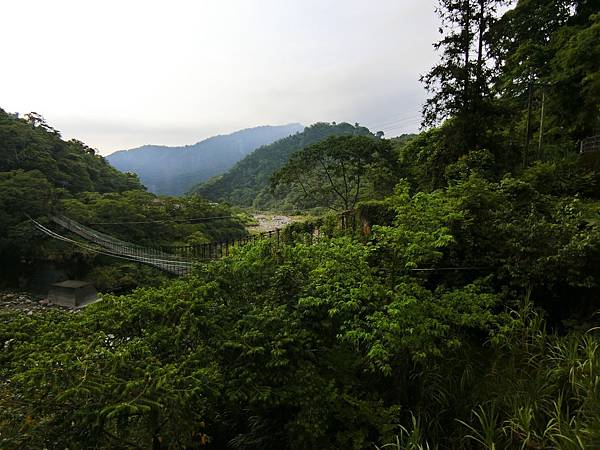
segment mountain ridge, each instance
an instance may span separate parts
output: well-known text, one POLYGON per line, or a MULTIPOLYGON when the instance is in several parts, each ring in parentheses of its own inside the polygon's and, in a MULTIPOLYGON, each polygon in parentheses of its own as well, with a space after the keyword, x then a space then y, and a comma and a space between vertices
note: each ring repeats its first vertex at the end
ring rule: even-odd
POLYGON ((304 126, 298 123, 291 123, 283 125, 265 125, 238 130, 232 133, 213 136, 192 144, 181 146, 169 146, 149 144, 130 149, 116 151, 106 157, 110 164, 121 171, 137 173, 144 185, 153 193, 168 195, 183 195, 193 186, 214 176, 227 171, 236 163, 257 148, 266 145, 304 130, 304 126))
MULTIPOLYGON (((218 175, 196 185, 191 191, 213 201, 225 201, 236 206, 251 207, 259 209, 267 209, 275 207, 277 203, 269 189, 270 177, 275 171, 286 163, 291 154, 307 146, 333 136, 351 135, 376 137, 370 130, 357 124, 353 125, 344 122, 340 123, 317 122, 305 128, 302 132, 259 147, 247 155, 228 170, 218 175)), ((288 205, 288 201, 284 199, 283 204, 288 205)), ((280 193, 284 198, 286 194, 280 193)))

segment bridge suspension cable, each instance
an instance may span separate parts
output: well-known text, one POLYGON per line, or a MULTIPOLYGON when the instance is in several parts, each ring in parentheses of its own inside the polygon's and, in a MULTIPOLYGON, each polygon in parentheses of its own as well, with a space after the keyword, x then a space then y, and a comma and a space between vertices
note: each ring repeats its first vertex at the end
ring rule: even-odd
POLYGON ((104 248, 98 244, 95 246, 83 243, 56 233, 33 219, 30 219, 36 228, 50 237, 76 246, 90 252, 94 253, 145 264, 153 266, 167 272, 178 275, 185 275, 190 272, 193 264, 192 262, 179 259, 175 259, 175 255, 162 254, 171 257, 171 259, 150 254, 142 254, 136 251, 128 251, 127 247, 121 247, 120 251, 104 248))
POLYGON ((190 273, 194 263, 204 260, 216 259, 220 257, 227 256, 233 247, 243 245, 257 238, 276 238, 279 243, 280 230, 264 232, 259 235, 248 236, 235 240, 230 240, 222 242, 214 242, 191 245, 162 247, 147 247, 124 241, 81 224, 65 216, 51 216, 50 218, 53 222, 72 233, 82 238, 84 242, 69 238, 52 230, 30 217, 30 220, 38 230, 50 237, 76 246, 90 252, 141 263, 146 264, 176 275, 186 275, 190 273))
POLYGON ((210 221, 214 220, 231 219, 239 219, 238 217, 231 215, 224 216, 203 217, 184 219, 171 219, 143 221, 133 221, 111 222, 91 222, 86 225, 117 225, 140 224, 148 224, 155 223, 159 224, 164 223, 194 223, 210 221))

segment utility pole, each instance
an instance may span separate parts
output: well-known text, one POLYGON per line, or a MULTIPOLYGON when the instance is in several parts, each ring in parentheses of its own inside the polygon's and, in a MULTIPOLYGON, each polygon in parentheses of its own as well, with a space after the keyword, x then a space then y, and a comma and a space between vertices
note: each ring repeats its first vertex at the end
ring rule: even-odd
POLYGON ((541 151, 543 139, 544 123, 544 119, 545 97, 545 92, 543 86, 542 87, 542 100, 541 104, 540 123, 539 135, 538 146, 538 157, 541 157, 541 151))
POLYGON ((525 168, 527 164, 528 160, 528 156, 530 140, 531 136, 531 118, 532 100, 532 96, 533 84, 530 78, 528 88, 527 116, 526 131, 526 141, 524 150, 523 155, 523 168, 525 168))

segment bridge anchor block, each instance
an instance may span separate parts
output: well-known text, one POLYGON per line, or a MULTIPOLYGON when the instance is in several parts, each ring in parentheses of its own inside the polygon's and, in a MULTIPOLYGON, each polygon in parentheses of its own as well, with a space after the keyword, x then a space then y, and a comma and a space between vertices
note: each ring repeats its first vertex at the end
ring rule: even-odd
POLYGON ((73 307, 83 307, 98 300, 97 292, 94 286, 90 283, 84 281, 70 280, 56 283, 51 286, 48 298, 52 303, 64 306, 73 307))

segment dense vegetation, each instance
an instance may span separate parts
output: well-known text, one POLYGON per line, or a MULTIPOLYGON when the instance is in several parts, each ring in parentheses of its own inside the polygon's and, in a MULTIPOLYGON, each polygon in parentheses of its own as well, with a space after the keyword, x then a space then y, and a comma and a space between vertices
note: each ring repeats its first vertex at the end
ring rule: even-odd
MULTIPOLYGON (((0 312, 0 445, 7 448, 272 448, 313 449, 363 448, 428 449, 600 449, 600 177, 591 163, 576 152, 581 138, 600 133, 598 67, 600 10, 599 2, 567 0, 522 0, 500 18, 493 11, 502 2, 489 0, 439 1, 444 19, 441 62, 424 79, 432 94, 425 110, 425 122, 440 124, 413 138, 390 143, 373 138, 336 138, 303 149, 294 147, 266 171, 249 165, 235 173, 260 174, 265 183, 278 167, 292 175, 299 161, 328 156, 321 166, 329 168, 359 140, 362 147, 394 145, 389 169, 400 180, 385 198, 369 198, 355 206, 356 227, 341 227, 337 214, 290 227, 282 243, 260 241, 241 248, 232 257, 197 267, 193 276, 156 287, 141 288, 126 296, 109 296, 79 314, 22 315, 0 312)), ((232 198, 233 172, 202 188, 249 205, 266 184, 247 184, 232 198)))
POLYGON ((158 275, 135 264, 120 264, 49 239, 34 229, 29 221, 29 216, 48 224, 50 214, 63 214, 121 239, 141 244, 170 245, 200 243, 243 236, 246 232, 242 223, 235 218, 226 218, 233 214, 228 207, 209 203, 197 197, 181 199, 155 196, 146 192, 135 175, 121 173, 112 167, 92 149, 78 141, 63 141, 58 132, 45 123, 42 117, 34 113, 20 120, 0 109, 0 263, 3 267, 0 283, 26 283, 44 267, 58 268, 65 276, 91 278, 100 288, 109 289, 135 286, 140 277, 147 280, 158 275), (224 217, 213 221, 186 220, 206 217, 224 217))
POLYGON ((277 192, 272 192, 270 179, 274 172, 283 166, 294 152, 332 136, 350 135, 355 136, 371 136, 370 131, 366 128, 345 123, 336 124, 317 123, 306 128, 303 132, 262 147, 254 151, 239 162, 229 171, 202 184, 194 191, 206 198, 217 201, 224 200, 234 205, 264 209, 278 208, 283 210, 294 209, 305 205, 303 193, 300 189, 283 189, 277 192))
POLYGON ((321 206, 340 211, 353 210, 358 201, 366 197, 375 197, 391 193, 394 185, 398 180, 396 176, 398 169, 393 147, 389 141, 365 136, 350 136, 332 136, 292 154, 287 162, 273 174, 271 179, 275 197, 281 196, 282 187, 287 187, 284 191, 289 198, 291 192, 301 192, 304 208, 321 206))
POLYGON ((507 178, 496 184, 473 175, 449 189, 411 195, 405 184, 385 204, 396 212, 393 224, 376 227, 367 241, 331 234, 310 245, 309 240, 282 247, 263 241, 243 248, 237 255, 201 268, 194 277, 154 289, 142 289, 126 297, 109 297, 78 315, 3 316, 0 339, 8 343, 2 355, 3 376, 11 380, 2 392, 5 447, 148 447, 154 446, 234 448, 366 448, 399 439, 410 442, 444 448, 482 448, 470 435, 496 447, 595 448, 599 441, 598 342, 595 331, 583 333, 598 322, 590 313, 599 307, 600 231, 596 219, 598 203, 543 194, 523 180, 507 178), (473 267, 463 271, 444 271, 448 267, 473 267), (571 330, 566 337, 547 330, 571 330), (548 314, 548 328, 540 314, 548 314))
POLYGON ((30 172, 37 171, 51 184, 72 194, 84 191, 107 192, 119 192, 135 189, 142 189, 137 178, 131 174, 123 174, 113 168, 91 148, 77 140, 64 141, 60 138, 60 133, 46 124, 43 118, 35 113, 27 114, 24 119, 18 119, 0 108, 0 170, 7 179, 15 175, 14 171, 30 172))
POLYGON ((237 162, 257 148, 301 131, 305 128, 299 124, 291 124, 280 126, 264 126, 241 130, 231 134, 212 137, 192 145, 181 147, 173 147, 146 145, 134 149, 119 151, 110 155, 106 158, 113 166, 122 171, 136 173, 150 192, 163 195, 182 195, 189 191, 193 186, 212 177, 228 170, 237 162))

